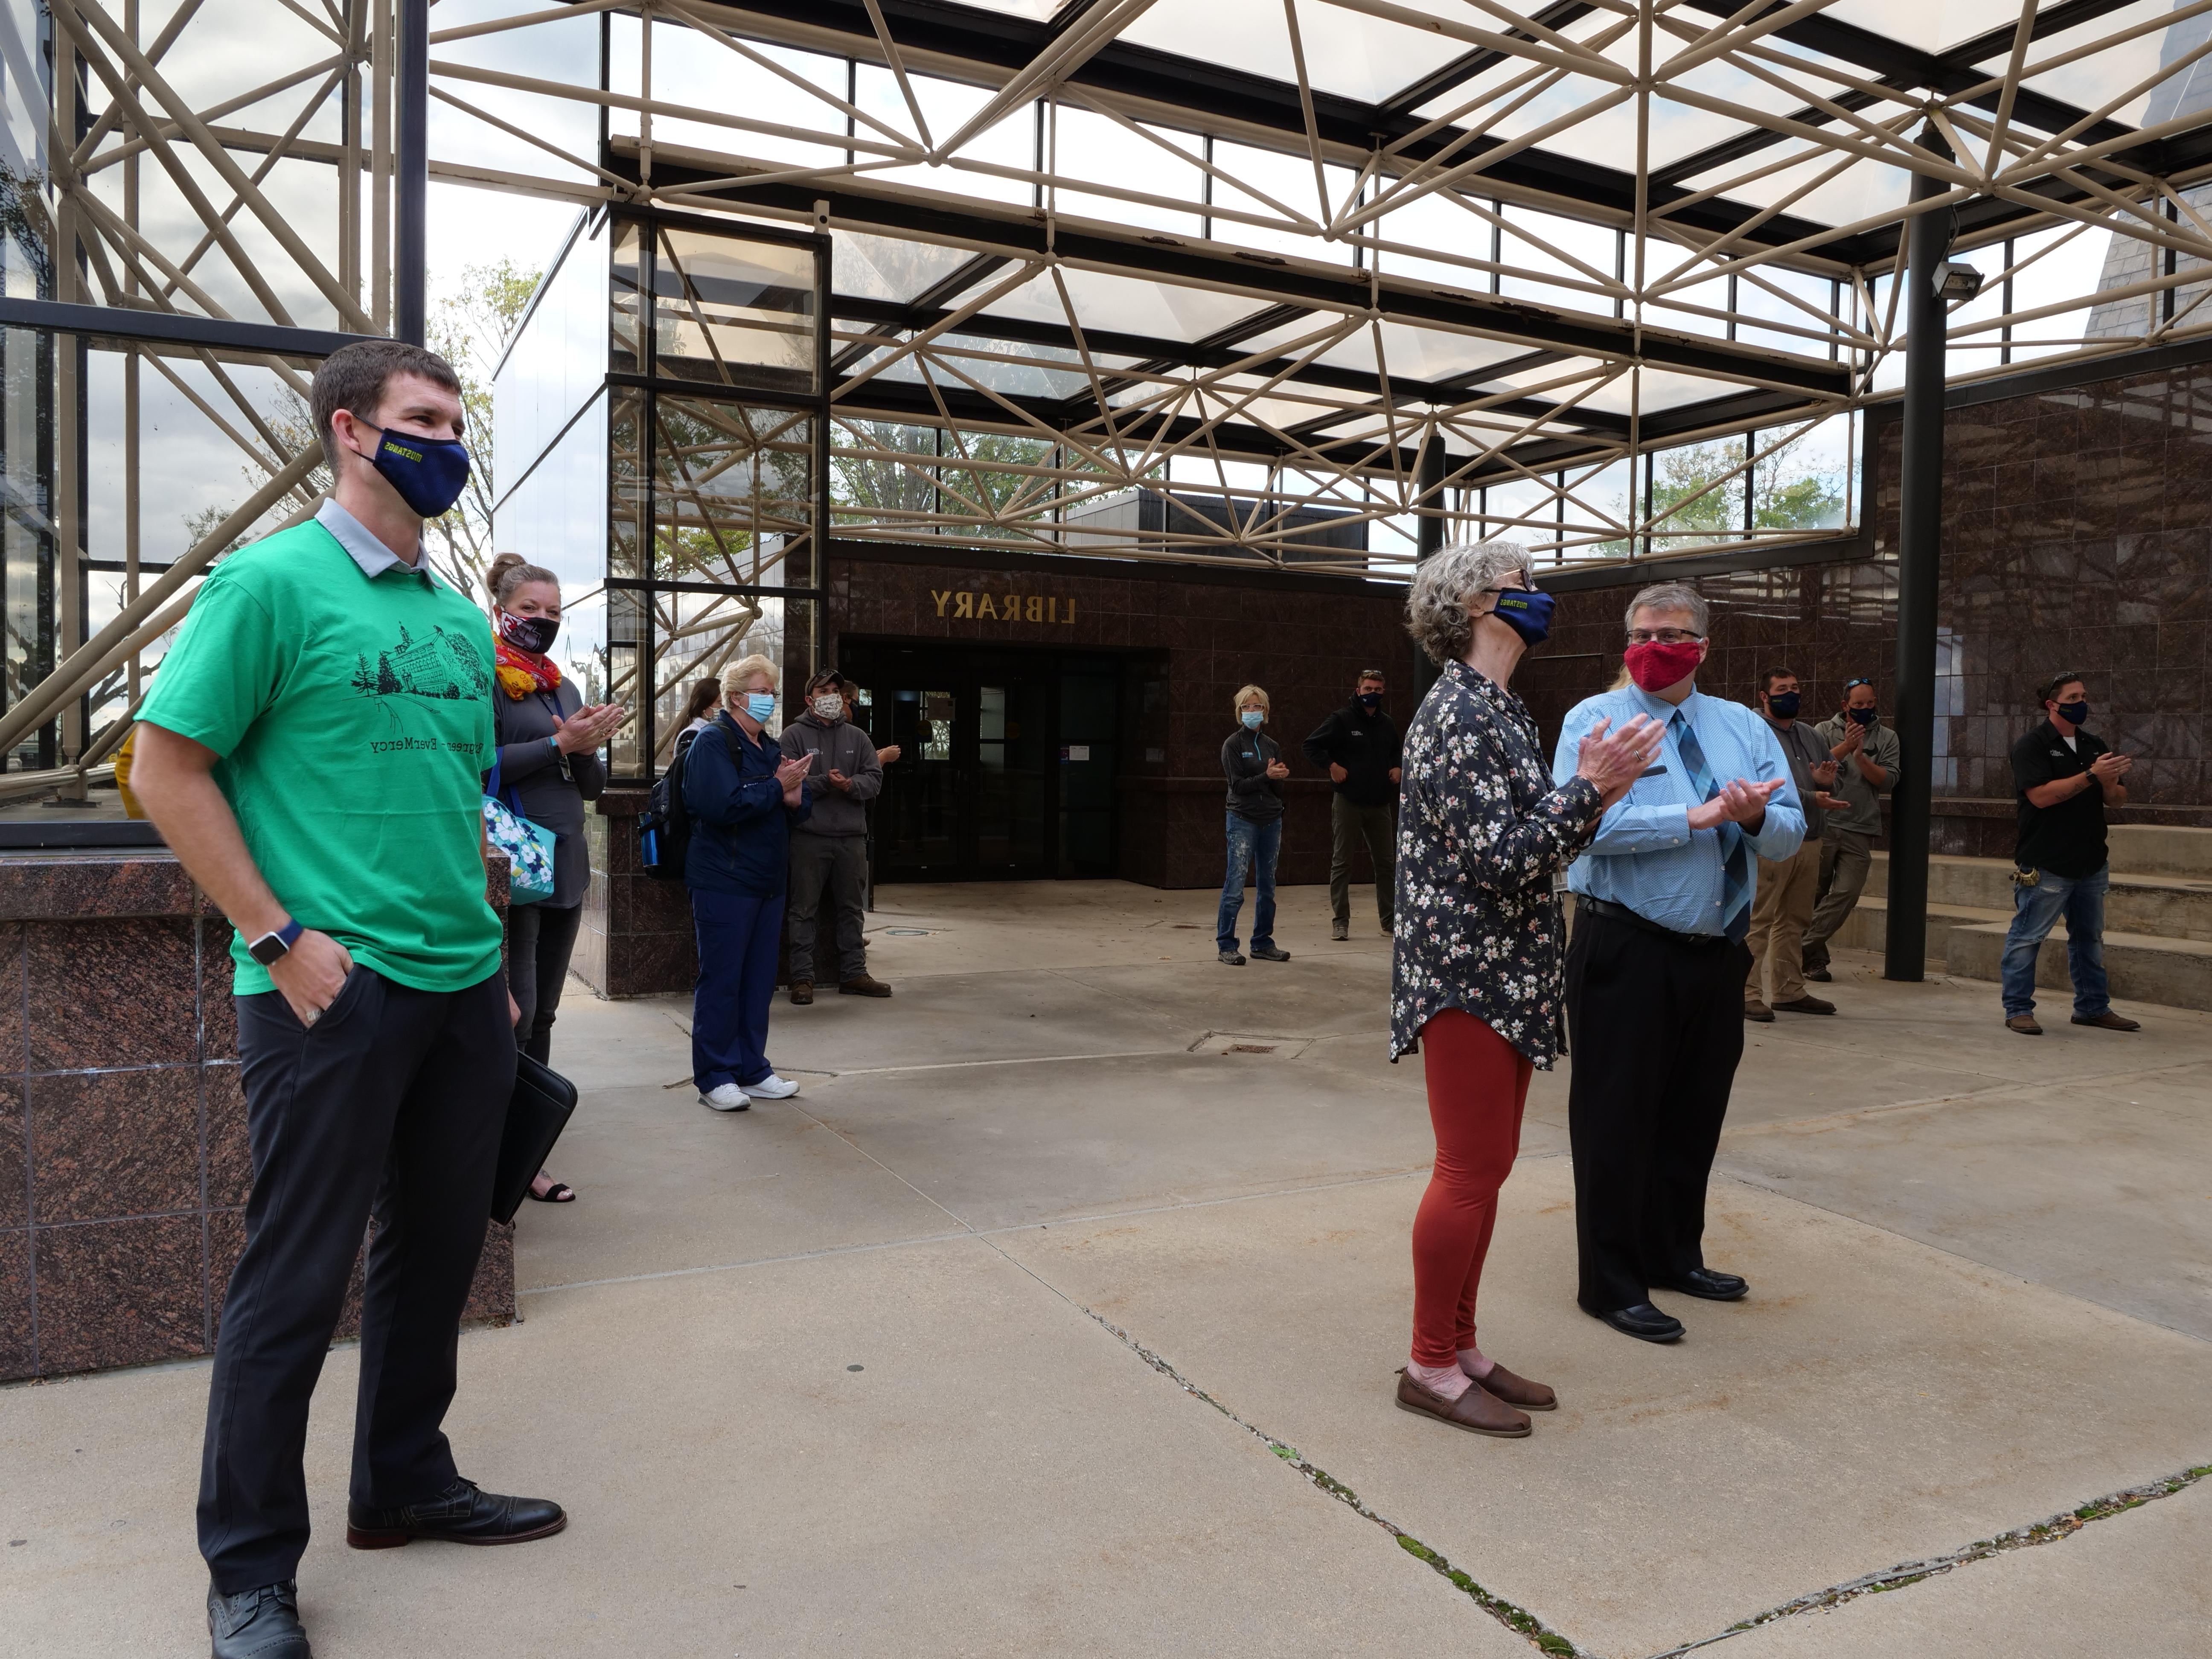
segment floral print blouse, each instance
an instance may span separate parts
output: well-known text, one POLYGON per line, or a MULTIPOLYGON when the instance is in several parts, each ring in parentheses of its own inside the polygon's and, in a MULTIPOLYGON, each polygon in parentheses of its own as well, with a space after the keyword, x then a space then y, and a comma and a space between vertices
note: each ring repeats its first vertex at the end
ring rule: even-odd
POLYGON ((1438 1012, 1456 1007, 1483 1021, 1543 1070, 1562 1049, 1563 926, 1553 878, 1588 845, 1600 822, 1598 788, 1578 775, 1554 789, 1535 723, 1519 698, 1462 662, 1446 666, 1406 732, 1401 775, 1392 998, 1391 1059, 1418 1049, 1420 1030, 1438 1012))

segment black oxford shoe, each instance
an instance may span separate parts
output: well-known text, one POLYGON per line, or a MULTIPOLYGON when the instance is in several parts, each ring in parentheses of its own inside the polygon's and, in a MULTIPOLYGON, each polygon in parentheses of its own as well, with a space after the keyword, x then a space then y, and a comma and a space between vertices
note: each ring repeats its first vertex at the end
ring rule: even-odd
POLYGON ((297 1613, 296 1582, 289 1580, 228 1596, 210 1588, 207 1606, 213 1659, 313 1659, 312 1650, 297 1613))
POLYGON ((1709 1300, 1730 1301, 1742 1298, 1748 1291, 1747 1281, 1740 1276, 1701 1267, 1676 1279, 1662 1282, 1662 1287, 1709 1300))
POLYGON ((1593 1316, 1622 1334, 1655 1343, 1669 1343, 1678 1340, 1685 1334, 1685 1328, 1679 1321, 1646 1302, 1620 1310, 1597 1313, 1593 1316))
POLYGON ((459 1479, 437 1498, 426 1503, 377 1510, 355 1503, 349 1504, 347 1543, 356 1550, 398 1547, 418 1538, 475 1545, 504 1545, 542 1538, 560 1532, 567 1523, 562 1507, 550 1500, 487 1493, 465 1479, 459 1479))

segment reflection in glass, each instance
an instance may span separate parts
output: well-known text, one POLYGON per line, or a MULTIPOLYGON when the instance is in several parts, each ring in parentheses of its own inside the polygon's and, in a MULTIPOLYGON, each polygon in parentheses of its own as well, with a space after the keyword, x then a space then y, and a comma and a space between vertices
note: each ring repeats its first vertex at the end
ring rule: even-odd
POLYGON ((659 376, 801 394, 817 392, 814 306, 815 256, 812 250, 663 226, 658 232, 654 279, 654 371, 659 376))

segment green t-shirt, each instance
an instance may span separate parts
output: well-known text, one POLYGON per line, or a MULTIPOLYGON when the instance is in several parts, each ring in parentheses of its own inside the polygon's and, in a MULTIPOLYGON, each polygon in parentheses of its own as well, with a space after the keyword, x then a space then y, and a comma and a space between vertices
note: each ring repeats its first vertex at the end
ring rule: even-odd
MULTIPOLYGON (((486 617, 450 587, 401 565, 369 578, 328 530, 311 520, 231 554, 207 579, 157 674, 138 718, 203 744, 221 757, 212 775, 236 814, 247 848, 279 901, 302 926, 328 933, 380 974, 409 988, 444 993, 473 986, 499 969, 501 934, 481 862, 482 777, 494 762, 493 643, 486 617)), ((269 975, 234 938, 234 992, 246 995, 272 989, 269 975)))

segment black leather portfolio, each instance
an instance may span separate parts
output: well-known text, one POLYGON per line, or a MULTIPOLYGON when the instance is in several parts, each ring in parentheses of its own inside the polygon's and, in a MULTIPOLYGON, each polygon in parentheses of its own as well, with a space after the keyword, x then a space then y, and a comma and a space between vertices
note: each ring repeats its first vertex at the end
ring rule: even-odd
POLYGON ((492 1218, 502 1224, 512 1221, 538 1171, 542 1168, 575 1107, 578 1097, 574 1085, 527 1054, 519 1054, 516 1078, 508 1107, 498 1160, 491 1212, 492 1218))

